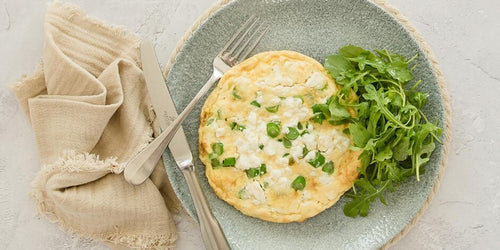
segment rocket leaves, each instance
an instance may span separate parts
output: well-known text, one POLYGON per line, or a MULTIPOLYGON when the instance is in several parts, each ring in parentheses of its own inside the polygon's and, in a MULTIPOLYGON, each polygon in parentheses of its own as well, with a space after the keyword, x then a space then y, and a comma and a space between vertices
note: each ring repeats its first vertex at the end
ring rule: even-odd
POLYGON ((350 123, 346 131, 351 135, 353 142, 352 149, 362 151, 359 158, 362 163, 359 169, 360 177, 355 182, 351 191, 345 195, 353 199, 344 206, 344 214, 351 217, 368 215, 371 203, 380 200, 383 204, 387 204, 383 195, 387 195, 387 190, 391 192, 409 177, 414 176, 419 180, 425 166, 435 148, 435 141, 440 142, 439 137, 443 130, 435 123, 430 122, 421 110, 430 94, 414 91, 421 81, 416 82, 411 88, 406 87, 413 77, 412 70, 409 66, 416 56, 408 60, 403 56, 384 50, 369 51, 355 45, 347 45, 339 50, 339 54, 327 56, 325 60, 324 67, 340 86, 339 91, 324 104, 316 104, 312 107, 313 113, 312 122, 321 123, 325 120, 334 125, 346 123, 350 123))

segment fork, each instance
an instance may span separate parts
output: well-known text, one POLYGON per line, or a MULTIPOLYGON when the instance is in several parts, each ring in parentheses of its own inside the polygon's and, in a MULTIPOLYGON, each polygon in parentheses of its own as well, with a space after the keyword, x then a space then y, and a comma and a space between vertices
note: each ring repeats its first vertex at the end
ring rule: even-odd
MULTIPOLYGON (((127 163, 126 167, 135 165, 156 164, 181 125, 183 121, 199 101, 218 80, 222 77, 224 73, 237 64, 242 60, 246 59, 262 38, 269 28, 260 23, 258 18, 253 15, 242 25, 213 60, 213 71, 211 76, 193 99, 175 120, 164 131, 139 153, 127 163)), ((211 246, 207 246, 208 249, 230 249, 217 221, 211 212, 202 191, 198 187, 198 191, 192 194, 194 201, 198 202, 203 211, 198 213, 201 229, 205 231, 207 236, 212 243, 211 246)), ((193 164, 182 164, 181 162, 180 166, 184 166, 183 173, 189 170, 191 178, 196 178, 193 164)))

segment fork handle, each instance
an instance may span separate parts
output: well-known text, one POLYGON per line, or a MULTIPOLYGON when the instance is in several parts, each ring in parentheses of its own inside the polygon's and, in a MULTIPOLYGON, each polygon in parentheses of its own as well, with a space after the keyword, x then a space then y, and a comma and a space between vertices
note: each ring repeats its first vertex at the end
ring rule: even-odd
POLYGON ((195 173, 193 165, 191 161, 188 166, 182 168, 182 172, 187 182, 198 217, 203 241, 207 250, 229 250, 230 248, 226 238, 220 225, 215 217, 211 211, 205 196, 198 181, 198 179, 195 173))
POLYGON ((127 164, 125 168, 137 168, 139 165, 141 171, 137 171, 131 174, 131 176, 125 176, 128 181, 133 184, 136 185, 143 183, 152 172, 156 164, 159 160, 168 145, 182 124, 182 123, 202 97, 204 96, 213 85, 216 82, 222 77, 222 73, 215 69, 210 78, 200 90, 190 103, 186 107, 176 119, 157 137, 147 146, 130 160, 127 164), (141 178, 134 178, 134 175, 141 175, 141 178))

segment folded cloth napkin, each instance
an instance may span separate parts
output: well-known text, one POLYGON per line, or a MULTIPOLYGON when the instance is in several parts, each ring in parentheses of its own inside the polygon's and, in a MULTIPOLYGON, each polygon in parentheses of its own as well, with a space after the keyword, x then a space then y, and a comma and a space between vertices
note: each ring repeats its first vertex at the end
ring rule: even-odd
POLYGON ((141 185, 134 186, 126 182, 122 173, 124 164, 152 140, 154 116, 138 58, 139 40, 137 36, 120 28, 108 26, 97 20, 88 17, 75 7, 56 2, 48 6, 44 24, 45 42, 41 69, 12 86, 20 105, 30 119, 39 149, 41 169, 34 180, 32 194, 39 212, 56 222, 66 231, 84 237, 132 248, 173 248, 176 237, 175 226, 169 210, 180 207, 170 187, 161 160, 149 179, 141 185))

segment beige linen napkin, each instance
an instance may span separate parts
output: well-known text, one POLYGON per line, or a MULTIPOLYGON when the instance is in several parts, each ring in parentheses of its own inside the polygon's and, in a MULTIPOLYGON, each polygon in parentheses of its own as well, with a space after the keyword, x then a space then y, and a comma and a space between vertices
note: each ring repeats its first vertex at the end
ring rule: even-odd
POLYGON ((65 231, 96 240, 137 248, 172 248, 176 239, 175 226, 168 208, 178 208, 178 204, 167 180, 163 164, 159 163, 151 177, 143 185, 135 186, 126 183, 122 173, 124 164, 147 144, 153 136, 152 124, 154 116, 138 59, 139 38, 119 28, 107 26, 96 20, 83 15, 77 8, 59 3, 49 4, 45 19, 44 28, 45 42, 43 52, 43 64, 41 69, 12 86, 21 106, 30 119, 39 149, 41 169, 33 183, 32 195, 39 211, 53 221, 58 222, 65 231))

